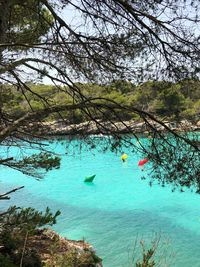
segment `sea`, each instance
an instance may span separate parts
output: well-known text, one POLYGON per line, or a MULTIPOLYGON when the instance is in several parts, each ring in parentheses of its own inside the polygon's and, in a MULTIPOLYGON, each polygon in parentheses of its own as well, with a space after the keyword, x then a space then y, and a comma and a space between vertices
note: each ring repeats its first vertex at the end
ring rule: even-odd
MULTIPOLYGON (((121 151, 113 152, 109 150, 103 152, 99 145, 90 149, 84 145, 84 141, 78 139, 70 142, 66 137, 61 139, 45 140, 45 147, 61 157, 61 168, 47 172, 42 179, 35 179, 9 167, 1 167, 0 178, 0 191, 5 192, 19 186, 26 186, 22 189, 12 193, 10 200, 1 201, 0 210, 4 210, 12 205, 23 207, 33 207, 42 211, 48 206, 52 212, 60 209, 61 213, 57 220, 57 224, 51 227, 61 235, 69 239, 84 240, 93 246, 98 256, 102 258, 104 267, 132 267, 142 259, 142 252, 152 248, 156 248, 155 258, 156 266, 187 267, 200 267, 200 195, 190 191, 181 192, 178 190, 173 192, 170 186, 162 187, 155 182, 151 187, 149 183, 148 162, 143 172, 138 166, 138 162, 142 157, 126 147, 124 152, 128 155, 127 161, 123 163, 120 158, 121 151), (93 183, 84 183, 85 176, 96 174, 93 183)), ((1 156, 23 157, 36 152, 35 148, 26 149, 15 147, 1 149, 1 156)))

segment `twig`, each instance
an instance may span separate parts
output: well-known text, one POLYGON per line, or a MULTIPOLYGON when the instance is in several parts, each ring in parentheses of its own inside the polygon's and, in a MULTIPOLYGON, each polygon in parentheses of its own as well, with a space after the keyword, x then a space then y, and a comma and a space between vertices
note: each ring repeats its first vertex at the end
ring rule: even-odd
POLYGON ((4 164, 2 163, 13 160, 13 157, 9 157, 11 158, 2 159, 0 160, 0 164, 4 164))
POLYGON ((23 186, 19 187, 18 187, 11 190, 5 193, 0 195, 0 200, 5 199, 9 199, 11 198, 6 195, 8 195, 23 188, 25 187, 23 186))
POLYGON ((26 245, 28 236, 28 230, 26 233, 24 244, 21 258, 20 263, 20 267, 22 267, 24 254, 25 252, 26 245))

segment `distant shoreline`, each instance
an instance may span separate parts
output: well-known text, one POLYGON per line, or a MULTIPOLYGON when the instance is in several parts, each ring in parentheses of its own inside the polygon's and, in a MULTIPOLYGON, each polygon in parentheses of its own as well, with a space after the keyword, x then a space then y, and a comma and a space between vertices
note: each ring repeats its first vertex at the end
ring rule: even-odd
MULTIPOLYGON (((128 121, 109 123, 111 122, 93 121, 88 121, 78 124, 74 124, 68 125, 62 120, 58 120, 56 121, 39 123, 31 123, 27 126, 33 130, 33 131, 43 135, 49 136, 53 136, 58 135, 56 136, 69 135, 78 135, 82 134, 89 135, 107 135, 115 133, 122 134, 129 134, 133 133, 140 134, 150 134, 157 131, 160 132, 170 132, 164 126, 157 123, 153 121, 150 122, 154 129, 153 129, 148 125, 144 122, 128 121)), ((196 132, 200 131, 200 121, 196 124, 191 123, 191 121, 183 120, 179 122, 174 122, 164 121, 165 125, 171 130, 178 132, 186 132, 190 131, 192 132, 196 132)))

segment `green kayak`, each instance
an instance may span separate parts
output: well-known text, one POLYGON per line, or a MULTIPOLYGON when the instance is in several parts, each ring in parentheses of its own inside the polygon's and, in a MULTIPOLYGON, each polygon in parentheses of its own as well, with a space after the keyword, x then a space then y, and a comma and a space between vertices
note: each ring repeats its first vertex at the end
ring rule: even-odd
POLYGON ((95 173, 94 175, 88 176, 86 176, 84 182, 92 182, 94 179, 96 175, 95 173))

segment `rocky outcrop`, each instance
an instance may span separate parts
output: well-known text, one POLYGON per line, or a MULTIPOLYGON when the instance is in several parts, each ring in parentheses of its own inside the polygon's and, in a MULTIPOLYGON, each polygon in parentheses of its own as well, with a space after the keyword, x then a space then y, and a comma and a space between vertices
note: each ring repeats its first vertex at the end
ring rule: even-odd
POLYGON ((95 253, 93 247, 89 244, 82 240, 76 241, 67 239, 58 235, 57 233, 52 230, 48 229, 37 230, 37 231, 33 236, 29 237, 27 241, 27 245, 28 249, 32 249, 36 250, 44 266, 68 266, 70 267, 75 265, 70 265, 71 261, 76 261, 78 267, 102 267, 102 261, 95 253))

